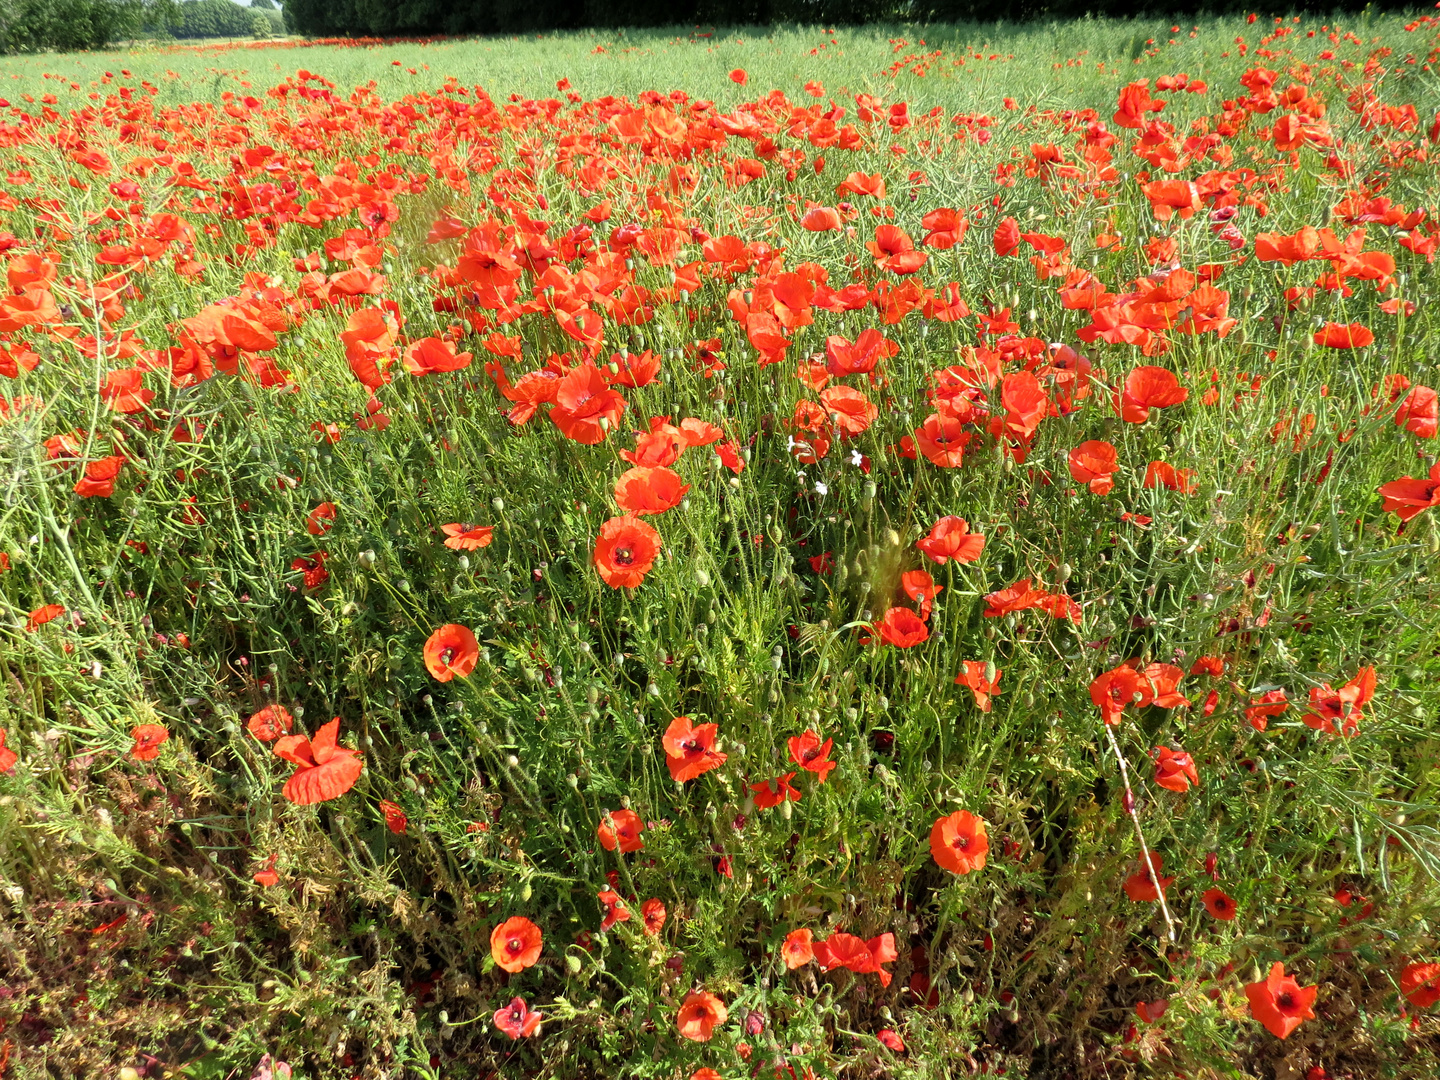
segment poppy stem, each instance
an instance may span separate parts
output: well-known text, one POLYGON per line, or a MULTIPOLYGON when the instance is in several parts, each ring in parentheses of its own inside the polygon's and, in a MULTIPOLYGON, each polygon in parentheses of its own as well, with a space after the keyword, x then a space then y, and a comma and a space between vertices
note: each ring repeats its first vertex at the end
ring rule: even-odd
POLYGON ((1102 725, 1118 763, 1126 795, 1125 804, 1135 830, 1141 848, 1143 862, 1155 885, 1160 906, 1167 928, 1168 939, 1172 944, 1177 940, 1174 923, 1168 908, 1161 876, 1151 861, 1150 849, 1144 837, 1129 776, 1128 768, 1112 728, 1108 725, 1102 725))

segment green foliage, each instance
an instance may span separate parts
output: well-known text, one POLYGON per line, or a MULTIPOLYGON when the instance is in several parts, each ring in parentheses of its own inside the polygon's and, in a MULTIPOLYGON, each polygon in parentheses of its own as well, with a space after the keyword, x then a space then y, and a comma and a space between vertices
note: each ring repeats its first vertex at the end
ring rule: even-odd
POLYGON ((71 50, 99 48, 115 40, 135 35, 148 19, 171 6, 168 0, 158 4, 145 0, 0 0, 0 53, 52 49, 71 50))
POLYGON ((267 37, 276 31, 276 19, 269 14, 255 9, 242 7, 230 0, 184 0, 178 6, 172 30, 175 37, 185 39, 219 37, 267 37))

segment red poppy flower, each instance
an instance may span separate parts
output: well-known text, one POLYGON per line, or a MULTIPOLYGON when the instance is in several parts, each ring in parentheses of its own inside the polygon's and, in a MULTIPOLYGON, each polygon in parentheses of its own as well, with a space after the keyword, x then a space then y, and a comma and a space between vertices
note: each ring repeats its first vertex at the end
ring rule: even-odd
POLYGON ((609 822, 605 821, 602 815, 602 821, 597 830, 597 836, 602 847, 609 851, 619 850, 626 853, 640 850, 645 846, 640 836, 644 827, 642 819, 633 810, 621 809, 608 812, 609 822))
POLYGON ((1251 705, 1245 709, 1245 715, 1250 724, 1258 731, 1265 731, 1268 724, 1268 718, 1280 715, 1288 709, 1289 705, 1285 689, 1275 689, 1264 693, 1259 697, 1252 699, 1251 705))
POLYGON ((991 696, 999 694, 998 687, 1002 672, 991 664, 978 661, 963 661, 962 670, 953 681, 958 685, 964 685, 971 689, 977 707, 983 712, 990 712, 992 707, 991 696))
POLYGON ((361 774, 363 766, 357 751, 338 746, 340 718, 336 717, 317 731, 313 740, 301 735, 287 735, 277 740, 274 749, 275 755, 296 765, 296 772, 286 781, 282 793, 286 799, 300 806, 336 799, 349 791, 361 774))
POLYGON ((653 515, 662 513, 678 505, 691 488, 676 473, 663 466, 638 466, 628 470, 617 479, 614 489, 616 502, 622 510, 638 515, 653 515))
POLYGON ((653 935, 659 935, 665 924, 667 917, 667 910, 663 902, 656 898, 649 898, 641 904, 641 920, 646 931, 653 935))
POLYGON ((842 435, 852 437, 863 433, 878 416, 878 409, 862 392, 844 385, 831 387, 820 393, 820 402, 842 435))
POLYGON ((84 473, 73 489, 81 497, 92 497, 107 498, 114 494, 115 481, 126 460, 122 455, 111 455, 89 462, 85 467, 84 473))
POLYGON ((600 927, 601 932, 606 931, 617 923, 631 920, 631 913, 618 893, 610 889, 606 889, 598 892, 598 898, 604 910, 600 927))
POLYGON ((472 631, 463 625, 455 624, 445 624, 434 631, 426 641, 423 654, 426 667, 432 677, 441 682, 450 682, 455 676, 468 677, 474 669, 479 657, 478 643, 472 631))
POLYGON ((395 834, 404 834, 408 827, 408 819, 403 809, 397 804, 389 800, 380 800, 379 808, 389 831, 395 834))
POLYGON ((729 76, 730 81, 740 86, 744 86, 748 81, 748 73, 739 67, 730 71, 729 76))
POLYGON ((942 566, 952 559, 960 563, 974 562, 980 557, 985 545, 985 537, 970 532, 966 520, 955 516, 946 516, 937 520, 927 536, 917 541, 915 546, 928 557, 942 566))
POLYGON ((293 731, 294 721, 292 715, 281 705, 268 705, 252 715, 247 722, 247 730, 260 741, 270 742, 293 731))
POLYGON ((513 916, 495 927, 490 938, 492 959, 498 967, 513 974, 533 966, 538 960, 542 950, 542 934, 538 926, 526 917, 513 916))
POLYGON ((1156 764, 1154 781, 1157 785, 1176 792, 1186 792, 1192 784, 1199 785, 1197 769, 1191 756, 1183 751, 1175 752, 1166 747, 1155 747, 1156 764))
POLYGON ((829 759, 834 739, 827 739, 822 743, 818 734, 808 729, 800 736, 792 736, 787 741, 790 758, 803 769, 816 775, 818 783, 823 784, 837 763, 829 759))
POLYGON ((919 605, 919 612, 922 619, 928 619, 934 600, 944 588, 935 584, 932 576, 925 570, 904 571, 901 578, 901 588, 905 595, 919 605))
POLYGON ((724 1024, 729 1016, 721 999, 710 993, 701 991, 689 993, 682 1004, 677 1017, 677 1028, 681 1036, 692 1041, 705 1042, 711 1039, 714 1028, 724 1024))
POLYGON ((410 374, 418 376, 462 370, 470 364, 473 355, 468 352, 457 354, 453 343, 431 336, 411 343, 405 350, 403 357, 403 365, 410 374))
POLYGON ((567 438, 585 445, 594 445, 603 441, 608 433, 618 426, 626 406, 625 399, 618 391, 611 389, 601 372, 591 363, 587 362, 574 368, 557 382, 554 393, 554 405, 550 412, 550 419, 567 438))
POLYGON ((1401 993, 1418 1009, 1426 1009, 1440 1001, 1440 963, 1410 963, 1403 969, 1399 981, 1401 993))
POLYGON ((1325 347, 1337 349, 1348 349, 1368 346, 1374 342, 1374 335, 1367 327, 1358 322, 1345 325, 1328 322, 1312 336, 1315 344, 1325 347))
POLYGON ((875 628, 883 641, 898 648, 910 648, 922 643, 929 638, 929 631, 924 621, 913 611, 906 607, 890 607, 875 628))
POLYGON ((902 1054, 905 1050, 905 1045, 900 1035, 891 1029, 882 1029, 876 1033, 877 1040, 894 1052, 902 1054))
POLYGON ((913 433, 916 448, 932 463, 941 468, 958 468, 963 462, 964 451, 973 438, 973 433, 966 428, 963 420, 947 413, 936 412, 928 415, 921 427, 915 429, 913 433))
POLYGON ((633 514, 627 514, 606 521, 601 527, 593 555, 593 561, 603 581, 612 588, 637 588, 653 565, 661 543, 659 535, 652 527, 633 514))
POLYGON ((18 755, 11 749, 6 746, 7 733, 5 729, 0 729, 0 774, 8 774, 12 772, 18 761, 18 755))
POLYGON ((719 725, 712 723, 692 727, 689 717, 681 716, 672 720, 662 738, 662 744, 672 778, 679 782, 687 782, 724 763, 727 755, 713 750, 719 725))
POLYGON ((1306 1019, 1312 1019, 1315 1015, 1311 1008, 1319 987, 1301 987, 1294 978, 1285 974, 1282 962, 1275 962, 1266 979, 1244 986, 1253 1017, 1278 1038, 1285 1039, 1306 1019))
POLYGON ((817 232, 837 231, 842 228, 842 220, 838 211, 828 206, 814 206, 807 210, 800 220, 801 227, 808 231, 817 232))
POLYGON ((1116 448, 1108 442, 1097 440, 1088 440, 1071 450, 1068 457, 1068 464, 1071 477, 1078 483, 1085 483, 1091 492, 1098 495, 1108 494, 1114 487, 1113 474, 1118 468, 1118 457, 1116 448))
POLYGON ((1149 853, 1150 861, 1149 867, 1141 860, 1140 869, 1125 879, 1123 888, 1130 900, 1137 902, 1153 902, 1159 900, 1160 890, 1168 888, 1176 878, 1161 876, 1164 861, 1163 856, 1153 851, 1149 853))
POLYGON ((849 933, 836 932, 823 941, 814 943, 815 958, 826 973, 841 966, 857 973, 867 973, 874 969, 874 958, 865 940, 849 933))
POLYGON ((985 867, 988 850, 988 837, 984 820, 964 810, 936 819, 930 835, 930 851, 936 863, 946 870, 963 875, 985 867))
POLYGON ((1188 397, 1188 389, 1180 386, 1175 375, 1167 369, 1156 366, 1145 365, 1132 370, 1126 378, 1123 388, 1116 393, 1116 410, 1126 422, 1143 423, 1148 420, 1150 408, 1165 408, 1184 402, 1188 397))
POLYGON ((1358 724, 1363 718, 1361 707, 1372 699, 1377 681, 1374 666, 1361 669, 1354 678, 1336 691, 1327 683, 1310 690, 1310 711, 1302 717, 1302 721, 1313 729, 1333 734, 1358 735, 1358 724))
POLYGON ((1402 522, 1406 522, 1431 507, 1440 505, 1440 461, 1429 470, 1427 478, 1419 479, 1407 476, 1382 485, 1377 489, 1383 500, 1382 511, 1395 513, 1402 522))
POLYGON ((1160 486, 1185 494, 1192 494, 1199 488, 1192 478, 1196 475, 1196 470, 1177 468, 1163 461, 1153 461, 1148 464, 1142 487, 1150 489, 1160 486))
POLYGON ((1416 384, 1402 402, 1395 415, 1395 423, 1421 438, 1431 439, 1440 434, 1440 397, 1434 388, 1416 384))
POLYGON ((142 724, 134 727, 131 732, 134 743, 130 754, 138 761, 151 761, 158 757, 161 747, 170 737, 168 730, 165 726, 158 724, 142 724))
POLYGON ((496 1027, 513 1039, 531 1036, 538 1030, 544 1015, 537 1011, 531 1010, 523 999, 517 996, 509 1005, 497 1011, 493 1018, 496 1027))
POLYGON ((36 608, 28 614, 25 630, 32 632, 63 614, 66 610, 65 606, 60 604, 49 604, 36 608))
POLYGON ((447 539, 444 542, 444 546, 453 550, 468 551, 476 550, 490 545, 493 540, 493 527, 476 525, 467 523, 453 523, 440 526, 447 539))
POLYGON ((790 784, 796 772, 790 772, 773 780, 748 785, 754 797, 756 807, 760 809, 770 809, 786 801, 800 802, 801 793, 790 784))
POLYGON ((1111 726, 1118 725, 1124 710, 1130 704, 1139 700, 1141 695, 1141 677, 1128 663, 1103 673, 1091 682, 1089 690, 1092 701, 1101 711, 1103 722, 1111 726))
POLYGON ((795 970, 811 962, 815 956, 812 941, 812 932, 808 929, 798 929, 788 933, 782 946, 782 954, 788 970, 795 970))
POLYGON ((306 532, 313 536, 323 535, 329 531, 336 516, 337 510, 336 505, 330 502, 322 502, 309 513, 306 523, 306 532))
POLYGON ((1235 919, 1237 911, 1234 901, 1224 891, 1217 887, 1213 887, 1202 894, 1202 900, 1208 914, 1217 919, 1224 921, 1231 921, 1235 919))

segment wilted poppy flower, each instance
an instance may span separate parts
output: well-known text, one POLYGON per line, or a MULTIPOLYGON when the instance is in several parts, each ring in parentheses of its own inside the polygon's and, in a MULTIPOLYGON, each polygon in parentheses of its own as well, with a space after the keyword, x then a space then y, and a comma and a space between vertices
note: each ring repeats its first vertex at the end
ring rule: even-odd
POLYGON ((593 555, 593 561, 602 579, 612 588, 637 588, 651 568, 660 549, 660 536, 652 527, 633 514, 627 514, 606 521, 601 527, 593 555))
POLYGON ((797 929, 788 933, 782 946, 782 954, 788 970, 794 970, 811 962, 815 958, 812 943, 812 932, 808 929, 797 929))
POLYGON ((1212 917, 1224 921, 1233 921, 1236 916, 1236 907, 1234 901, 1224 891, 1217 887, 1213 887, 1202 894, 1202 900, 1207 911, 1212 917))
POLYGON ((919 615, 907 608, 895 606, 888 609, 880 621, 874 625, 882 641, 898 648, 910 648, 922 643, 929 638, 929 629, 919 615))
POLYGON ((142 724, 134 727, 131 732, 134 743, 131 753, 136 760, 149 761, 158 757, 161 747, 170 737, 167 727, 159 724, 142 724))
POLYGON ((984 820, 964 810, 939 818, 934 824, 930 836, 930 851, 936 863, 946 870, 962 875, 985 867, 988 850, 988 838, 984 820))
POLYGON ((677 506, 691 488, 676 473, 663 466, 638 466, 628 470, 617 479, 614 489, 615 499, 621 509, 637 515, 656 515, 677 506))
POLYGON ((350 790, 361 774, 363 766, 357 751, 337 745, 340 718, 336 717, 317 731, 313 740, 301 735, 287 735, 277 740, 274 749, 276 755, 296 765, 296 771, 285 783, 282 793, 293 804, 306 805, 338 798, 350 790))
POLYGON ((334 503, 328 502, 322 502, 313 509, 307 517, 306 532, 313 536, 323 535, 329 531, 336 516, 337 509, 334 503))
POLYGON ((684 716, 673 719, 662 738, 662 744, 672 778, 679 782, 687 782, 724 763, 727 755, 713 749, 719 725, 713 723, 692 726, 689 718, 684 716))
POLYGON ((605 850, 614 851, 618 847, 620 851, 626 853, 641 850, 644 846, 640 835, 644 827, 642 819, 633 810, 622 809, 608 812, 609 822, 603 818, 597 830, 597 836, 601 845, 605 850))
POLYGON ((1175 752, 1166 747, 1156 747, 1154 753, 1156 760, 1154 781, 1157 785, 1176 792, 1186 792, 1192 784, 1198 785, 1199 781, 1196 766, 1190 755, 1183 751, 1175 752))
POLYGON ((281 705, 269 705, 254 713, 247 722, 247 730, 260 741, 272 741, 292 731, 294 724, 293 716, 281 705))
POLYGON ((649 898, 641 904, 641 920, 647 932, 653 935, 658 935, 664 927, 667 917, 667 910, 663 902, 656 898, 649 898))
POLYGON ((496 1027, 513 1039, 530 1036, 535 1033, 543 1019, 543 1014, 537 1011, 531 1010, 522 998, 516 996, 509 1005, 497 1011, 493 1017, 496 1027))
POLYGON ((1002 672, 992 664, 976 661, 963 661, 962 670, 953 681, 958 685, 964 685, 971 689, 977 706, 983 712, 990 712, 992 707, 991 696, 999 694, 998 685, 1002 672))
POLYGON ((1164 857, 1152 850, 1149 854, 1149 866, 1147 867, 1143 858, 1140 863, 1140 869, 1125 879, 1123 888, 1130 900, 1137 902, 1153 902, 1159 900, 1160 890, 1168 888, 1175 878, 1160 876, 1163 868, 1164 857))
POLYGON ((1271 690, 1252 700, 1251 705, 1244 710, 1247 720, 1258 731, 1265 731, 1268 724, 1268 718, 1280 715, 1288 709, 1287 693, 1284 689, 1271 690))
POLYGON ((427 670, 439 682, 450 682, 455 676, 466 677, 474 670, 479 657, 478 643, 472 631, 463 625, 455 624, 445 624, 434 631, 427 640, 424 647, 424 659, 427 670))
POLYGON ((1367 346, 1373 343, 1374 335, 1367 327, 1360 323, 1352 323, 1345 325, 1328 322, 1315 333, 1313 339, 1316 345, 1337 349, 1349 349, 1367 346))
POLYGON ((453 523, 440 526, 447 538, 443 545, 453 550, 470 551, 489 546, 493 539, 493 527, 476 525, 468 523, 453 523))
POLYGON ((808 729, 800 736, 792 736, 786 741, 791 760, 806 770, 815 774, 819 783, 823 784, 837 763, 828 758, 833 745, 833 739, 827 739, 822 743, 818 734, 808 729))
POLYGON ((1282 962, 1275 962, 1264 980, 1244 986, 1253 1017, 1278 1038, 1285 1039, 1306 1019, 1312 1019, 1315 1015, 1311 1008, 1319 987, 1301 987, 1294 978, 1285 974, 1282 962))
POLYGON ((711 1040, 714 1028, 725 1023, 728 1016, 726 1008, 719 998, 708 992, 701 991, 689 993, 682 1004, 677 1017, 677 1027, 680 1035, 689 1040, 702 1042, 711 1040))
POLYGON ((1402 522, 1406 522, 1431 507, 1440 505, 1440 461, 1429 470, 1427 478, 1419 479, 1407 476, 1382 485, 1377 489, 1383 500, 1382 510, 1396 514, 1402 522))
POLYGON ((1118 455, 1115 447, 1108 442, 1097 440, 1087 440, 1071 450, 1068 456, 1068 464, 1071 477, 1078 483, 1084 483, 1093 494, 1107 495, 1114 487, 1113 474, 1118 468, 1118 455))
POLYGON ((1337 691, 1327 683, 1310 690, 1310 710, 1301 719, 1308 727, 1331 734, 1358 735, 1358 724, 1363 718, 1362 707, 1372 699, 1377 681, 1374 667, 1361 668, 1356 676, 1337 691))
POLYGON ((540 928, 526 917, 513 916, 495 927, 490 938, 492 959, 498 967, 513 974, 533 966, 538 960, 542 950, 542 934, 540 928))
POLYGON ((1135 1007, 1136 1016, 1144 1023, 1154 1023, 1162 1017, 1168 1006, 1168 999, 1160 999, 1152 1002, 1138 1002, 1135 1007))
POLYGON ((1426 1009, 1440 1001, 1440 963, 1410 963, 1402 970, 1399 982, 1401 992, 1417 1009, 1426 1009))
POLYGON ((397 804, 389 800, 380 800, 379 808, 389 831, 395 834, 404 834, 408 827, 408 819, 403 809, 397 804))
POLYGON ((600 928, 602 932, 619 922, 630 921, 631 913, 618 893, 610 889, 605 889, 598 892, 598 898, 603 908, 602 922, 600 928))
POLYGON ((968 524, 964 519, 953 516, 945 516, 936 521, 928 536, 917 541, 915 546, 936 563, 943 565, 952 559, 961 563, 975 562, 980 556, 985 546, 985 536, 969 532, 968 524))

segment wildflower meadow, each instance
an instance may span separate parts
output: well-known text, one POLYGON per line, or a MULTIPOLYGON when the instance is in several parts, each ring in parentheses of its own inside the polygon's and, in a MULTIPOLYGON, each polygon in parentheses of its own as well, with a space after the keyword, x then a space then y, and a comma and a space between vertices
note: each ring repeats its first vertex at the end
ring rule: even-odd
POLYGON ((573 1077, 703 1080, 943 1077, 1431 1078, 1440 1073, 1440 675, 1437 253, 1440 249, 1440 17, 1427 14, 589 33, 463 41, 283 40, 0 57, 0 1076, 218 1080, 573 1077))

